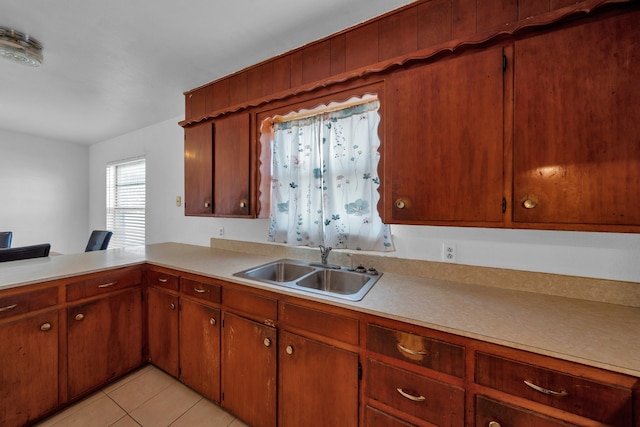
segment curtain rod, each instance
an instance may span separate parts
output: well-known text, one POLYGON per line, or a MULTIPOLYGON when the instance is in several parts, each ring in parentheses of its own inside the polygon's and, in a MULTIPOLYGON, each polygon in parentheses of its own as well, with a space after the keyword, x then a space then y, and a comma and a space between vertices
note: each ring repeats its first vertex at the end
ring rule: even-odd
POLYGON ((370 96, 357 99, 353 101, 348 101, 332 106, 321 105, 311 110, 306 110, 303 112, 293 112, 283 116, 279 115, 272 117, 272 124, 281 123, 308 118, 318 115, 341 110, 361 105, 378 100, 377 96, 371 94, 370 96))

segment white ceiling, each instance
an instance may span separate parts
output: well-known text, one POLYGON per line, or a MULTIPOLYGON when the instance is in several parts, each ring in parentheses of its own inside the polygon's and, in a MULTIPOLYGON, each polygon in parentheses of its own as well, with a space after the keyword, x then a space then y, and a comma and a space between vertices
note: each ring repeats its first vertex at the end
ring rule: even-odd
POLYGON ((82 144, 93 144, 165 120, 184 116, 183 92, 272 57, 334 33, 409 3, 414 0, 184 0, 0 0, 0 24, 31 35, 44 45, 44 64, 34 68, 0 58, 0 129, 82 144))

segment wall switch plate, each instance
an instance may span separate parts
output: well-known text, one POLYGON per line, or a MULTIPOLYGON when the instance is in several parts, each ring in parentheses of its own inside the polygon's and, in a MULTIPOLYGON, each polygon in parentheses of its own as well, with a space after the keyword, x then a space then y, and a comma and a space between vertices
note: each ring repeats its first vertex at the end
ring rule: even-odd
POLYGON ((456 245, 451 243, 443 243, 442 250, 442 260, 443 262, 452 263, 456 263, 457 261, 456 245))
POLYGON ((181 205, 181 196, 177 196, 176 199, 175 204, 176 202, 176 207, 180 207, 181 205))

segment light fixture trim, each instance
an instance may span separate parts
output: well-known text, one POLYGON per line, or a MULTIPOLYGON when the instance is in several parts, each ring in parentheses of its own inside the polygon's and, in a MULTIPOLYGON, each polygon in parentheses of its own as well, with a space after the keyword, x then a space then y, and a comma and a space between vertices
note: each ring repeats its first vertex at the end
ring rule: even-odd
POLYGON ((11 28, 0 26, 0 56, 31 66, 37 67, 41 65, 43 61, 43 46, 38 40, 26 34, 11 28))

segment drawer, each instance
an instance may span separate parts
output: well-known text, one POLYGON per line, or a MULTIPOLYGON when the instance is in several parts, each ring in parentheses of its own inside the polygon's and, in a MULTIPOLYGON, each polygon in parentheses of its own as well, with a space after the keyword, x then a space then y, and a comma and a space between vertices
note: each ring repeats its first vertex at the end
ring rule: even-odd
POLYGON ((68 284, 66 288, 66 297, 67 301, 73 301, 122 289, 142 284, 142 273, 140 269, 125 269, 123 270, 115 270, 104 274, 100 274, 75 283, 68 284))
POLYGON ((415 425, 404 421, 399 419, 379 410, 367 405, 365 408, 364 418, 365 420, 364 425, 367 427, 416 427, 415 425))
POLYGON ((223 287, 222 292, 222 301, 225 306, 233 310, 239 311, 251 318, 261 323, 272 325, 277 318, 277 300, 272 298, 253 293, 232 289, 227 287, 223 287))
POLYGON ((631 425, 632 409, 632 390, 614 385, 607 384, 536 366, 484 353, 478 353, 476 359, 476 383, 501 391, 601 422, 619 427, 631 425))
POLYGON ((175 274, 167 273, 163 271, 151 269, 147 269, 146 274, 146 284, 149 286, 155 286, 165 288, 171 290, 178 291, 179 287, 179 277, 175 274))
POLYGON ((52 287, 50 288, 16 294, 9 296, 0 296, 0 319, 6 318, 56 305, 58 302, 58 287, 52 287))
POLYGON ((413 416, 437 425, 460 426, 464 424, 464 402, 465 394, 463 389, 450 385, 410 372, 391 366, 373 359, 368 359, 367 388, 366 393, 369 398, 413 416))
POLYGON ((533 427, 568 427, 570 424, 543 415, 526 409, 516 407, 492 400, 483 396, 476 396, 475 427, 505 427, 510 426, 533 427))
POLYGON ((358 319, 353 318, 338 314, 328 312, 321 310, 290 303, 282 303, 279 320, 298 329, 302 329, 327 337, 339 340, 346 343, 355 345, 359 345, 359 323, 358 319))
POLYGON ((370 323, 367 328, 367 349, 391 357, 458 377, 463 379, 465 370, 465 354, 464 347, 427 337, 384 327, 370 323))
POLYGON ((208 301, 209 302, 220 304, 221 300, 221 286, 216 283, 207 283, 182 277, 180 289, 183 294, 208 301))

